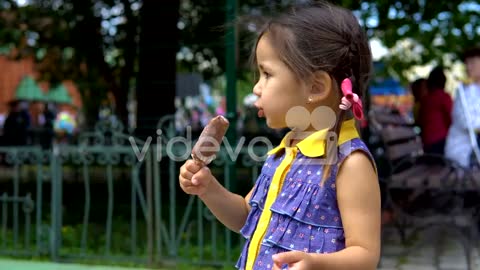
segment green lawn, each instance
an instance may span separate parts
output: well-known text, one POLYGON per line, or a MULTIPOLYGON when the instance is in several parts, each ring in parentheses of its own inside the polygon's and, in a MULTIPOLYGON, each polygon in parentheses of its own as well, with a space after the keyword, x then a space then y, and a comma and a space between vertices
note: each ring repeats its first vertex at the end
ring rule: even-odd
POLYGON ((25 270, 29 269, 40 270, 98 270, 149 270, 145 268, 129 268, 125 267, 103 266, 84 265, 78 264, 64 264, 47 262, 31 261, 20 260, 6 259, 0 259, 0 269, 11 270, 25 270))

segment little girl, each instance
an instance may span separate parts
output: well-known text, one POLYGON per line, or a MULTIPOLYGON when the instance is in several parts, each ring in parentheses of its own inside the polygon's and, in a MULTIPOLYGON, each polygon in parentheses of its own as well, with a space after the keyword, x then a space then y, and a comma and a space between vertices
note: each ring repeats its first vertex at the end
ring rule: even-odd
POLYGON ((328 4, 317 4, 297 7, 269 21, 260 33, 255 48, 255 60, 260 76, 252 92, 259 97, 256 103, 259 117, 265 117, 268 126, 275 129, 287 127, 291 130, 277 147, 271 150, 254 187, 244 198, 225 189, 210 172, 206 166, 202 168, 189 159, 181 168, 179 179, 181 188, 188 194, 197 195, 223 224, 232 230, 241 233, 247 240, 236 266, 240 269, 336 269, 361 270, 376 269, 380 252, 380 194, 375 164, 366 146, 361 140, 355 126, 355 118, 362 119, 363 115, 361 99, 366 88, 371 71, 372 61, 368 41, 357 20, 350 11, 328 4))

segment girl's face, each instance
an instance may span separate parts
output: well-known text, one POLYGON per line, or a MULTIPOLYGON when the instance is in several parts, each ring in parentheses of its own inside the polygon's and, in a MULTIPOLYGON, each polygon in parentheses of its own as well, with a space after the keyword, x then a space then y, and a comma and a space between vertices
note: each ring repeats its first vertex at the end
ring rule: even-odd
POLYGON ((471 57, 466 59, 465 63, 468 76, 477 83, 480 82, 480 56, 474 56, 476 57, 471 57))
POLYGON ((280 58, 271 44, 267 34, 264 34, 260 39, 257 45, 256 52, 256 58, 260 75, 258 81, 254 87, 253 92, 259 99, 254 103, 258 110, 258 116, 266 118, 267 125, 271 128, 283 128, 287 126, 286 121, 286 115, 289 109, 296 106, 305 106, 308 99, 308 86, 299 79, 280 58))

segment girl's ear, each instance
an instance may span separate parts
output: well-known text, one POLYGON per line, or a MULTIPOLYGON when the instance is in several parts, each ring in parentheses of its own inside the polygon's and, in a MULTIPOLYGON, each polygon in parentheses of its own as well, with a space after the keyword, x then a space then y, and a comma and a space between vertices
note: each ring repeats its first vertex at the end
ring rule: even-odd
POLYGON ((332 91, 332 79, 330 75, 326 72, 324 71, 316 71, 313 75, 312 82, 309 95, 308 98, 308 103, 316 103, 324 101, 329 97, 332 91))

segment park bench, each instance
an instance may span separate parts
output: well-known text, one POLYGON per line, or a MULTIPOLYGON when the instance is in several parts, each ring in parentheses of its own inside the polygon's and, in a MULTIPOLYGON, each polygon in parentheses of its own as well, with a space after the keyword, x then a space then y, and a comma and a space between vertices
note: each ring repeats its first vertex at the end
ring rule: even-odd
POLYGON ((424 154, 418 127, 409 119, 386 109, 371 110, 369 117, 372 130, 381 140, 383 149, 382 154, 388 165, 388 175, 382 178, 384 190, 384 207, 391 211, 393 224, 397 230, 403 243, 407 243, 419 233, 426 229, 442 227, 456 234, 464 247, 467 263, 471 266, 471 248, 477 241, 478 221, 477 206, 474 202, 478 195, 480 188, 480 171, 469 171, 462 168, 453 161, 448 160, 439 155, 424 154))

